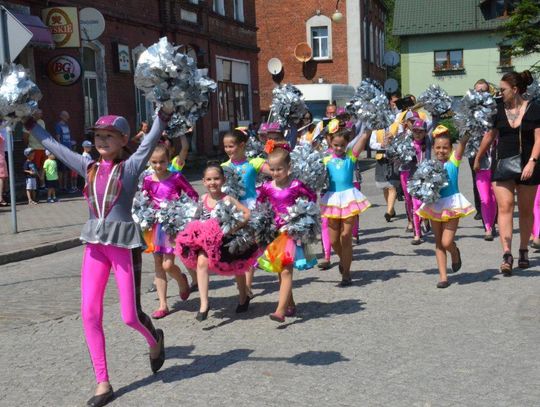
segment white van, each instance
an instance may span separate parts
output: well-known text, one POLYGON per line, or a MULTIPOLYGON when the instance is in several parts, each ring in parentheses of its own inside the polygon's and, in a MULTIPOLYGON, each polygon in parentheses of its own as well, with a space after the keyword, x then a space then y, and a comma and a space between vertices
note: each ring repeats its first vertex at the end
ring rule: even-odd
POLYGON ((313 115, 315 120, 321 120, 325 115, 326 107, 330 102, 335 102, 338 107, 344 107, 346 103, 350 101, 355 92, 355 88, 353 86, 342 84, 303 84, 301 85, 295 85, 303 94, 306 104, 313 115))

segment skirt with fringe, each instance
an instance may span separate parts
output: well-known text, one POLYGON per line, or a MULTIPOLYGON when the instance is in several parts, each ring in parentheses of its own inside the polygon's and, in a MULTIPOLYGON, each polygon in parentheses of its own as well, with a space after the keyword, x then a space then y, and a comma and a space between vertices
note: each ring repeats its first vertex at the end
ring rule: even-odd
POLYGON ((326 192, 321 199, 321 217, 339 219, 343 219, 355 216, 363 212, 372 205, 371 204, 362 192, 355 188, 351 188, 346 190, 338 192, 326 192))
POLYGON ((150 230, 145 231, 143 235, 147 248, 144 252, 146 253, 165 254, 174 254, 174 238, 170 236, 164 232, 160 223, 155 223, 150 230))
POLYGON ((260 254, 259 248, 255 245, 249 246, 240 254, 231 254, 226 246, 233 238, 229 236, 224 236, 217 220, 213 218, 205 221, 194 221, 188 224, 184 231, 181 232, 177 235, 175 253, 188 269, 196 270, 199 252, 203 251, 207 255, 209 271, 218 274, 226 276, 242 275, 252 267, 260 254))
POLYGON ((423 218, 438 222, 446 222, 452 219, 465 217, 473 213, 475 210, 474 206, 466 199, 464 195, 459 192, 450 196, 442 198, 433 203, 425 204, 427 203, 422 204, 416 213, 423 218))
POLYGON ((294 269, 303 270, 307 270, 312 268, 318 263, 309 245, 299 244, 288 236, 287 232, 281 232, 275 240, 269 244, 263 254, 258 260, 258 267, 264 271, 276 273, 280 273, 286 267, 292 265, 294 269))

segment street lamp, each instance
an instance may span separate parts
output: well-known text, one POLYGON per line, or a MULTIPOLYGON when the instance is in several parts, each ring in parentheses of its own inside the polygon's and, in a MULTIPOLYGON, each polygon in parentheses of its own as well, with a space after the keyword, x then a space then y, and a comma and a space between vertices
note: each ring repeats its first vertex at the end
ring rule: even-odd
POLYGON ((343 14, 340 12, 338 8, 340 0, 337 0, 336 5, 336 9, 332 16, 332 20, 337 23, 341 22, 343 18, 343 14))

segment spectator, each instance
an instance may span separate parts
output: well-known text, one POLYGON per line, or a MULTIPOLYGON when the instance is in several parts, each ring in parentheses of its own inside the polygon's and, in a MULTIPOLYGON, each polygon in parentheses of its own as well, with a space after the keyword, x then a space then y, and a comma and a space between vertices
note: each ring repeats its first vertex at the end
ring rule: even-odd
POLYGON ((140 125, 139 131, 137 133, 133 138, 132 141, 137 144, 137 145, 141 143, 143 139, 147 134, 149 130, 149 125, 147 121, 142 121, 140 125))
POLYGON ((43 167, 44 171, 45 184, 47 188, 47 202, 50 203, 57 202, 58 200, 56 196, 56 190, 58 187, 58 166, 54 154, 46 150, 47 159, 46 159, 43 167))
POLYGON ((92 148, 93 146, 91 142, 92 141, 86 140, 82 142, 83 151, 82 156, 91 160, 93 159, 91 155, 92 148))
MULTIPOLYGON (((34 157, 33 161, 36 165, 38 169, 38 173, 40 181, 40 187, 44 187, 43 166, 44 162, 46 158, 45 149, 41 143, 32 135, 23 128, 23 140, 25 147, 31 148, 34 152, 34 157)), ((41 109, 38 109, 34 112, 33 117, 37 124, 41 126, 45 130, 45 124, 42 118, 43 116, 41 109)))
MULTIPOLYGON (((54 132, 56 140, 62 144, 70 149, 72 148, 71 142, 72 138, 70 128, 68 124, 70 117, 69 113, 66 111, 62 111, 59 115, 59 122, 55 126, 54 132)), ((68 183, 70 179, 70 169, 66 165, 61 162, 58 163, 59 181, 59 189, 64 191, 68 191, 68 183)))
POLYGON ((4 180, 8 179, 8 172, 7 165, 4 152, 5 152, 6 139, 0 132, 0 206, 8 206, 7 202, 3 198, 4 184, 4 180))
POLYGON ((26 179, 26 191, 28 200, 28 204, 37 204, 36 197, 37 182, 38 174, 38 170, 36 165, 33 161, 34 157, 34 151, 28 147, 24 150, 24 154, 26 158, 23 168, 25 173, 26 179))

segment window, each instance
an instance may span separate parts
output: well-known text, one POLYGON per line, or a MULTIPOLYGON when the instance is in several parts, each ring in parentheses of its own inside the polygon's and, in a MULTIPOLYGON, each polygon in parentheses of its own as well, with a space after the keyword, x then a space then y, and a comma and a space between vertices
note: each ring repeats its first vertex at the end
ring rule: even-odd
POLYGON ((244 7, 243 0, 234 0, 233 4, 234 6, 234 19, 241 22, 244 22, 244 7))
MULTIPOLYGON (((152 116, 154 109, 153 103, 149 102, 146 98, 143 91, 135 87, 136 116, 136 125, 138 126, 143 121, 147 121, 149 124, 152 120, 152 116)), ((133 66, 136 67, 139 58, 142 52, 144 52, 146 48, 141 44, 132 50, 133 66)))
POLYGON ((367 60, 367 50, 368 46, 367 39, 367 25, 366 20, 364 17, 363 26, 363 56, 364 60, 367 60))
POLYGON ((250 64, 243 61, 239 61, 221 58, 217 58, 218 102, 218 113, 220 125, 220 131, 229 130, 231 126, 245 125, 251 120, 250 81, 250 64))
POLYGON ((212 9, 214 12, 224 16, 225 14, 225 7, 224 0, 213 0, 213 5, 212 9))
POLYGON ((306 31, 307 43, 311 45, 313 53, 313 59, 318 60, 327 60, 332 58, 332 21, 329 17, 322 15, 316 15, 307 20, 306 25, 306 31))
POLYGON ((464 69, 463 58, 463 50, 445 50, 441 51, 434 51, 434 71, 441 71, 462 70, 464 69))
POLYGON ((511 67, 512 65, 511 51, 511 47, 506 45, 501 45, 499 48, 499 67, 511 67))
POLYGON ((369 27, 369 44, 370 44, 369 48, 370 62, 372 63, 376 62, 374 60, 374 31, 373 26, 370 22, 369 27))
POLYGON ((515 9, 514 3, 516 3, 516 0, 485 0, 481 2, 480 7, 483 15, 485 19, 506 18, 515 9))
POLYGON ((312 27, 311 32, 313 56, 315 59, 319 58, 329 58, 328 47, 328 27, 312 27))
POLYGON ((88 47, 83 47, 83 58, 84 78, 83 82, 84 96, 85 129, 91 127, 97 120, 100 115, 98 97, 98 76, 96 70, 96 52, 92 49, 88 47))

